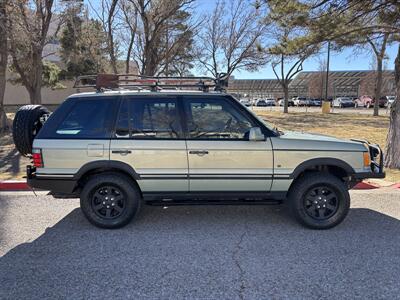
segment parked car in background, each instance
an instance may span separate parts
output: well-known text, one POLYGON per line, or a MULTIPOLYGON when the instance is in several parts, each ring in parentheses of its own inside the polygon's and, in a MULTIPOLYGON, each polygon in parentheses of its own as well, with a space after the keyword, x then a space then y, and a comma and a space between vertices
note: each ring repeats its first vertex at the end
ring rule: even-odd
POLYGON ((276 106, 276 102, 274 98, 268 98, 265 100, 267 104, 267 106, 276 106))
POLYGON ((332 106, 335 107, 345 108, 346 107, 354 107, 354 103, 352 99, 349 97, 339 97, 335 99, 334 99, 332 103, 332 106))
POLYGON ((396 96, 386 96, 387 98, 387 106, 390 107, 391 107, 396 99, 396 96))
POLYGON ((314 106, 318 107, 322 106, 322 102, 321 99, 317 98, 313 98, 315 99, 311 99, 310 102, 310 106, 314 106))
MULTIPOLYGON (((367 95, 363 95, 354 101, 354 106, 357 107, 364 107, 368 108, 373 107, 375 103, 375 99, 367 95)), ((384 96, 379 99, 379 107, 383 108, 384 107, 388 104, 388 97, 390 96, 384 96)))
MULTIPOLYGON (((295 104, 293 100, 294 99, 288 99, 288 106, 291 107, 295 106, 295 104)), ((280 106, 284 106, 284 99, 279 99, 278 101, 278 105, 280 106)))
POLYGON ((271 106, 275 106, 275 100, 273 99, 260 99, 256 101, 255 105, 258 107, 264 107, 271 106))
POLYGON ((295 97, 291 100, 293 100, 295 105, 298 106, 308 106, 310 104, 310 100, 305 97, 295 97))
POLYGON ((244 105, 247 106, 251 106, 252 104, 251 100, 249 99, 241 99, 239 102, 244 105))

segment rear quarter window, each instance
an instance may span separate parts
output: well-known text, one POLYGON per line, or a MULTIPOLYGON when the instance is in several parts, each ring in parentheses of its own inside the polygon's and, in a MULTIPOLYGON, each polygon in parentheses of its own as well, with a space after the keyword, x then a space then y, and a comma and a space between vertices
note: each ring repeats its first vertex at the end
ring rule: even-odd
POLYGON ((59 107, 51 118, 46 122, 44 127, 39 133, 38 138, 45 139, 53 138, 58 139, 101 139, 110 138, 113 129, 113 125, 116 111, 119 101, 117 97, 88 97, 86 98, 75 98, 69 99, 59 107))

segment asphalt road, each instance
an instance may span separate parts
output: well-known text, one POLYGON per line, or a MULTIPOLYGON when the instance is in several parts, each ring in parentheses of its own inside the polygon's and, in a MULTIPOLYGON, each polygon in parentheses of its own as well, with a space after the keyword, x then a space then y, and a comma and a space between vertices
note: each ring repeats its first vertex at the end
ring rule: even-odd
MULTIPOLYGON (((352 107, 342 108, 334 107, 336 108, 331 109, 331 113, 340 113, 338 114, 346 113, 367 115, 371 115, 372 117, 373 112, 373 108, 368 109, 366 108, 361 107, 357 108, 352 107)), ((289 107, 289 112, 307 112, 311 113, 312 112, 316 112, 321 113, 323 108, 319 107, 307 107, 301 106, 303 107, 289 107)), ((260 111, 276 111, 281 112, 283 111, 283 107, 277 106, 271 107, 259 107, 253 106, 251 109, 255 111, 255 112, 260 111)), ((386 108, 380 108, 379 111, 379 115, 382 116, 389 116, 390 114, 390 110, 386 108)))
POLYGON ((57 199, 41 195, 36 198, 31 194, 15 194, 0 193, 0 299, 56 299, 60 298, 79 299, 260 299, 339 299, 343 298, 378 299, 400 299, 400 191, 386 191, 352 191, 352 208, 348 217, 340 226, 327 231, 314 231, 303 228, 293 221, 282 206, 217 206, 145 207, 137 220, 126 227, 118 230, 104 230, 93 227, 84 218, 75 199, 57 199))

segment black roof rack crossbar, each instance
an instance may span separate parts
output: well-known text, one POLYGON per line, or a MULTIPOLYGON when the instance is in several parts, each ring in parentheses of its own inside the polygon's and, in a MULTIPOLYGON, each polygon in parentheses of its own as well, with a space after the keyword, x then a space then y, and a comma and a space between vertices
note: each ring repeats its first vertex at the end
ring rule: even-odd
POLYGON ((88 75, 78 76, 75 82, 74 88, 94 88, 100 92, 105 90, 124 89, 124 88, 141 90, 142 89, 148 89, 152 91, 156 91, 164 89, 176 89, 193 88, 207 93, 212 87, 214 91, 225 91, 228 85, 228 76, 222 72, 216 79, 209 77, 154 77, 141 75, 127 74, 108 74, 88 75))

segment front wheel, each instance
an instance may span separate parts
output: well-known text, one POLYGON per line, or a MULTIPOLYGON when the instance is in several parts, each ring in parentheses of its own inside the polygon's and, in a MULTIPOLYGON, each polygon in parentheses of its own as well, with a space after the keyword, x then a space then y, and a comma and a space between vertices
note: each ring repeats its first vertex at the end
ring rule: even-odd
POLYGON ((121 174, 109 173, 111 174, 97 175, 89 179, 82 190, 80 202, 81 208, 84 214, 89 221, 97 227, 113 229, 121 227, 129 223, 137 213, 139 211, 141 199, 140 193, 134 182, 129 178, 121 174))
POLYGON ((350 197, 346 186, 339 178, 327 173, 310 173, 296 180, 290 190, 288 199, 291 210, 296 220, 306 227, 314 229, 328 229, 333 227, 342 222, 348 213, 350 206, 350 197))

